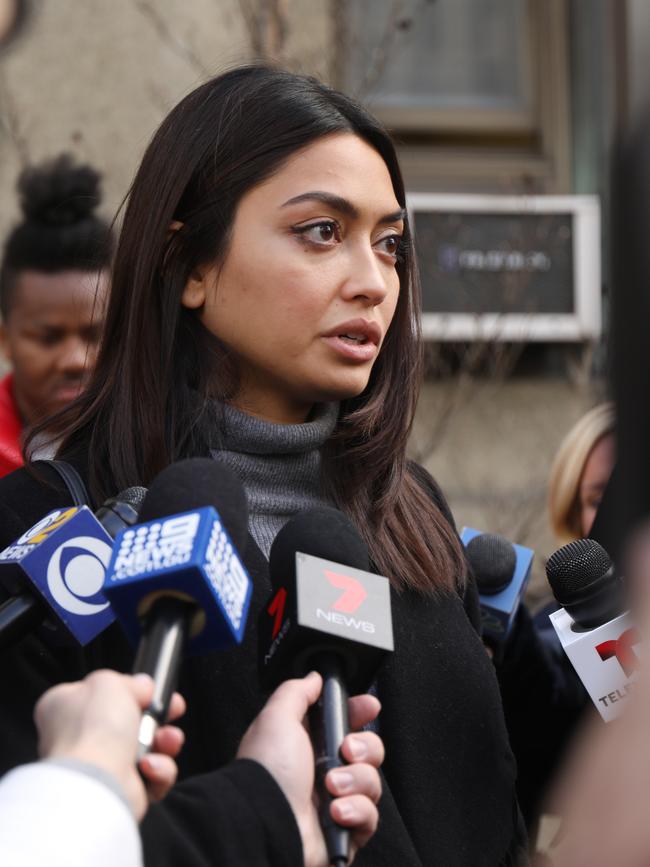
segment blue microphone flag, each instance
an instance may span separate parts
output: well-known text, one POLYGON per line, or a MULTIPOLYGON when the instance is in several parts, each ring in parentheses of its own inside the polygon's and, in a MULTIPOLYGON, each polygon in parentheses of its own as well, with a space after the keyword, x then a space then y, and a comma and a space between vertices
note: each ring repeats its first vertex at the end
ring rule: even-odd
POLYGON ((87 506, 53 510, 0 554, 0 581, 10 594, 16 595, 28 588, 36 591, 55 618, 62 623, 81 645, 86 645, 116 619, 102 590, 106 571, 112 552, 113 541, 87 506))
POLYGON ((186 648, 186 653, 200 653, 230 646, 242 642, 252 589, 252 583, 216 510, 211 506, 147 522, 122 531, 116 538, 113 555, 107 571, 104 591, 131 641, 136 645, 141 635, 141 620, 155 599, 163 594, 193 601, 200 611, 192 622, 186 648))
MULTIPOLYGON (((500 592, 492 593, 481 592, 480 576, 476 576, 479 587, 479 597, 481 612, 483 635, 498 643, 503 643, 507 638, 512 627, 516 613, 524 595, 530 577, 534 550, 517 544, 510 543, 514 552, 514 569, 508 583, 500 592)), ((464 527, 461 533, 461 540, 465 548, 475 538, 483 535, 483 531, 464 527)))

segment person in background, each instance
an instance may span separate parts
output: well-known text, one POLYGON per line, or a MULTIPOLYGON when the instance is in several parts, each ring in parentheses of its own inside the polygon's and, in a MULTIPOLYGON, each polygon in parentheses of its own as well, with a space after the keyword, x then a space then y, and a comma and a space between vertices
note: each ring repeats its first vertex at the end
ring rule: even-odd
POLYGON ((559 546, 588 536, 615 462, 615 414, 613 402, 605 402, 594 407, 578 420, 562 441, 553 463, 549 480, 548 507, 550 523, 559 546))
MULTIPOLYGON (((0 780, 0 860, 15 867, 34 867, 46 863, 51 867, 115 867, 142 867, 142 853, 136 822, 143 818, 149 801, 162 800, 174 783, 178 769, 174 761, 184 742, 183 732, 175 726, 162 726, 155 735, 154 752, 142 758, 136 767, 137 733, 142 711, 151 702, 154 684, 149 675, 126 676, 110 670, 98 670, 78 682, 61 684, 48 690, 37 703, 34 716, 39 736, 39 752, 43 760, 18 767, 0 780)), ((221 867, 250 863, 250 844, 245 838, 239 848, 227 832, 235 818, 250 822, 250 830, 265 824, 256 817, 257 804, 250 787, 254 785, 281 802, 280 808, 264 804, 271 817, 279 809, 292 814, 302 837, 305 867, 326 867, 328 859, 313 800, 314 756, 303 722, 308 707, 316 701, 323 685, 320 675, 313 673, 303 679, 284 682, 274 693, 242 739, 235 761, 216 778, 220 793, 213 815, 215 826, 223 831, 223 846, 213 853, 221 867)), ((336 770, 328 773, 328 785, 335 796, 330 809, 334 818, 352 829, 352 854, 370 838, 376 829, 381 785, 377 769, 384 757, 383 744, 375 733, 354 731, 376 718, 380 704, 374 696, 362 695, 349 700, 350 723, 354 732, 343 741, 342 753, 350 763, 344 771, 348 783, 343 793, 337 791, 336 770)), ((267 836, 261 833, 256 843, 256 867, 272 863, 266 856, 267 836)), ((169 719, 175 719, 185 712, 185 702, 179 694, 173 694, 169 719)))
POLYGON ((0 268, 0 343, 13 370, 0 381, 0 477, 23 465, 22 445, 26 428, 59 411, 78 396, 95 361, 103 320, 104 298, 107 292, 113 241, 109 227, 95 212, 100 202, 99 185, 101 175, 88 165, 75 165, 69 155, 64 154, 54 159, 24 170, 18 180, 17 187, 23 218, 8 235, 0 268))
MULTIPOLYGON (((538 819, 544 795, 559 769, 589 700, 586 692, 561 646, 549 617, 559 607, 554 600, 542 607, 532 618, 525 606, 521 605, 503 663, 497 669, 510 739, 518 764, 518 795, 528 826, 532 829, 538 819)), ((549 518, 558 547, 588 536, 599 504, 615 463, 615 416, 613 403, 604 402, 589 410, 566 434, 553 461, 549 478, 548 507, 549 518)))

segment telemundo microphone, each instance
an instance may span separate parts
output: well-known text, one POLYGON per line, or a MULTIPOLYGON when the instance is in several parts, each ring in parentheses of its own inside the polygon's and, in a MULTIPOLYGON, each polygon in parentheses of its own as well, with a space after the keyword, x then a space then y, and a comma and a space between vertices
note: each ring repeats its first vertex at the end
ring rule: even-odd
POLYGON ((501 658, 529 580, 534 553, 532 549, 512 543, 500 535, 488 533, 465 527, 461 534, 461 540, 465 546, 467 557, 478 586, 483 636, 493 647, 497 661, 501 658))
POLYGON ((261 612, 258 625, 260 678, 264 689, 272 690, 286 679, 303 676, 315 669, 323 676, 323 689, 317 704, 310 709, 310 726, 316 761, 316 790, 318 794, 320 819, 331 865, 347 865, 349 858, 349 832, 333 821, 329 811, 331 798, 325 786, 325 776, 330 769, 342 765, 340 746, 349 729, 347 702, 348 695, 367 691, 381 662, 393 648, 393 638, 389 581, 384 577, 371 573, 367 548, 348 518, 336 509, 323 508, 300 513, 290 520, 277 535, 270 552, 271 600, 261 612))
POLYGON ((52 511, 0 553, 0 582, 10 597, 0 607, 0 649, 4 649, 22 638, 32 628, 44 621, 55 626, 56 633, 71 634, 79 644, 86 645, 115 620, 108 601, 102 593, 105 571, 112 553, 113 539, 120 530, 138 521, 138 510, 145 497, 146 488, 131 487, 105 502, 95 513, 87 506, 65 508, 52 511))
POLYGON ((223 649, 242 642, 253 584, 238 556, 247 538, 247 507, 245 494, 240 481, 228 467, 209 458, 193 458, 172 464, 160 473, 151 484, 140 513, 140 524, 121 532, 116 540, 111 561, 107 570, 104 591, 118 619, 137 650, 134 672, 150 673, 154 681, 154 695, 143 715, 138 738, 138 759, 150 751, 158 726, 165 722, 176 683, 183 653, 194 654, 223 649))
POLYGON ((619 716, 633 685, 637 663, 636 646, 640 641, 640 636, 627 609, 623 580, 616 573, 609 554, 593 539, 582 539, 563 546, 550 557, 546 567, 547 577, 554 595, 561 608, 549 616, 565 652, 603 719, 607 722, 619 716))

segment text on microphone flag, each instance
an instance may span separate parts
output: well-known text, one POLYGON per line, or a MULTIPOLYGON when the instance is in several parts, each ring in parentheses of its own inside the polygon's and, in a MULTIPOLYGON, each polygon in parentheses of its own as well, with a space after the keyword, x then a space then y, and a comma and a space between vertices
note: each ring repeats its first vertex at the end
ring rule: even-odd
POLYGON ((203 628, 196 634, 190 634, 187 646, 188 653, 199 653, 218 648, 214 638, 223 632, 223 647, 242 640, 252 588, 252 583, 216 510, 212 507, 204 507, 164 519, 156 519, 121 532, 117 537, 104 588, 132 642, 137 645, 140 634, 140 617, 145 614, 152 592, 174 592, 194 601, 206 616, 203 628))

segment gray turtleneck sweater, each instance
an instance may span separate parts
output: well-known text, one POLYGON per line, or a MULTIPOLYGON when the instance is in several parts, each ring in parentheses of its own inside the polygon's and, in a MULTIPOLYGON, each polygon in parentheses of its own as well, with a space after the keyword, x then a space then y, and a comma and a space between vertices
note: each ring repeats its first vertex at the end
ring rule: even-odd
POLYGON ((324 497, 321 490, 321 448, 333 432, 338 416, 338 403, 316 404, 309 420, 301 424, 275 424, 246 414, 228 405, 223 407, 224 413, 219 448, 212 450, 212 457, 229 465, 242 481, 246 492, 249 510, 249 531, 267 558, 271 545, 278 532, 291 517, 299 511, 331 504, 324 497))

